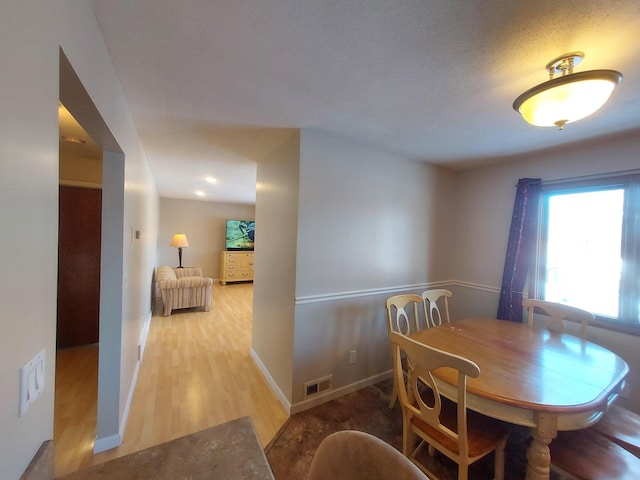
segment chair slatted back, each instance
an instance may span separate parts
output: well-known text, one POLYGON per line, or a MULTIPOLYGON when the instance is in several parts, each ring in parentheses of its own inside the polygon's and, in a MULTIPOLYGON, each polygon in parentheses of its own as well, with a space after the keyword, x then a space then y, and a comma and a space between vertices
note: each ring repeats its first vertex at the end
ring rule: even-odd
POLYGON ((594 315, 586 310, 558 303, 535 299, 523 299, 523 307, 527 308, 528 312, 528 323, 531 328, 533 325, 535 309, 541 310, 544 315, 549 316, 545 321, 545 328, 562 333, 566 332, 565 320, 572 321, 580 323, 580 338, 585 339, 587 325, 595 321, 594 315))
POLYGON ((426 323, 421 319, 420 312, 422 305, 422 299, 420 295, 414 294, 402 294, 389 297, 386 302, 387 318, 387 326, 389 332, 397 332, 406 336, 424 327, 426 323))
POLYGON ((422 295, 423 305, 427 327, 433 327, 438 326, 444 323, 450 323, 450 319, 448 303, 448 299, 452 297, 452 292, 445 289, 434 289, 425 291, 422 295), (444 316, 441 311, 438 303, 439 301, 443 307, 444 316))
POLYGON ((457 444, 459 456, 465 458, 468 454, 466 382, 468 377, 478 377, 480 373, 479 367, 473 362, 460 356, 425 345, 405 336, 392 332, 389 337, 394 347, 394 374, 399 385, 398 393, 403 410, 403 416, 407 415, 420 419, 441 434, 457 444), (442 402, 439 389, 433 377, 433 371, 442 367, 449 367, 458 371, 457 394, 457 432, 446 426, 441 422, 442 402), (407 357, 411 366, 406 385, 402 378, 402 368, 401 359, 403 352, 407 357), (426 386, 433 392, 432 405, 426 404, 425 396, 415 393, 423 391, 426 386))

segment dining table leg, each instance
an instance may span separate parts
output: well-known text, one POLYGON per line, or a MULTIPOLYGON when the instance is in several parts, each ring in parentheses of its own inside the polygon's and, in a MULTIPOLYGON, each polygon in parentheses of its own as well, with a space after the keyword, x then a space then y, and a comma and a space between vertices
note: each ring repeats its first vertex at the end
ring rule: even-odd
POLYGON ((550 468, 551 462, 549 445, 553 439, 557 434, 557 415, 545 413, 535 413, 536 426, 531 428, 532 436, 532 441, 527 452, 527 462, 526 480, 549 480, 550 476, 550 468))

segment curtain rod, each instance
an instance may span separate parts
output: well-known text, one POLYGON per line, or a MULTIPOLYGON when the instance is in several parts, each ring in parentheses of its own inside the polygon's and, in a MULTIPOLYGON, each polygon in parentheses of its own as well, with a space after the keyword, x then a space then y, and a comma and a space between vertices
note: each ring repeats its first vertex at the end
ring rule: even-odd
POLYGON ((618 176, 625 175, 636 174, 640 174, 640 169, 629 169, 620 171, 610 172, 572 177, 556 179, 546 180, 542 180, 542 184, 545 185, 570 181, 575 180, 588 180, 605 178, 618 176))
MULTIPOLYGON (((552 185, 556 183, 562 183, 570 181, 586 180, 590 180, 613 177, 627 175, 640 174, 640 169, 629 169, 620 171, 608 172, 597 174, 586 175, 571 177, 554 179, 546 180, 541 180, 541 185, 552 185)), ((517 184, 513 186, 517 186, 517 184)))

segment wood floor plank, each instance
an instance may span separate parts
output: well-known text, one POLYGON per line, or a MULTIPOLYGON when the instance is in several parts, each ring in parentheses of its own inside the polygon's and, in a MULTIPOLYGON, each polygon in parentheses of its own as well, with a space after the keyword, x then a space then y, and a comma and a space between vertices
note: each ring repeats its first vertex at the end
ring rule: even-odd
POLYGON ((214 284, 211 312, 202 312, 196 309, 177 310, 169 317, 162 317, 157 307, 151 322, 146 347, 129 413, 127 428, 121 446, 95 456, 92 452, 95 429, 98 347, 58 351, 54 436, 56 476, 72 472, 188 434, 244 416, 250 416, 263 448, 269 443, 288 418, 287 413, 270 389, 250 357, 253 285, 245 283, 222 285, 214 284))

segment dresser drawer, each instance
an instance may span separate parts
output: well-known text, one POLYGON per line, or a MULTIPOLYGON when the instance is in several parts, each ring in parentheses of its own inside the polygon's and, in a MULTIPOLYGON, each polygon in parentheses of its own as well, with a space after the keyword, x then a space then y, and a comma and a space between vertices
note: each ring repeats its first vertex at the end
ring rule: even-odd
POLYGON ((254 256, 253 252, 236 252, 222 251, 220 255, 220 281, 221 285, 225 285, 227 282, 244 281, 253 281, 253 266, 254 256))

